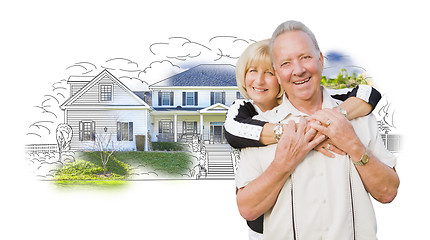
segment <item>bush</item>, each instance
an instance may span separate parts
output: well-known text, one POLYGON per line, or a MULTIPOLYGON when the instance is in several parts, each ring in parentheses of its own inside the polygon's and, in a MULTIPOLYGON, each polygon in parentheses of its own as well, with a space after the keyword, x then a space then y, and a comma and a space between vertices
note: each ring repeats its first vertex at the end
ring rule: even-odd
POLYGON ((125 177, 117 174, 112 172, 111 176, 107 177, 103 175, 104 171, 102 167, 98 166, 95 164, 88 161, 82 160, 77 160, 76 162, 68 163, 58 170, 55 179, 58 180, 84 180, 107 179, 124 179, 125 177))
POLYGON ((186 146, 184 144, 175 142, 152 142, 152 150, 155 151, 184 151, 186 150, 186 146))
POLYGON ((105 177, 103 166, 100 159, 100 152, 78 152, 76 155, 77 160, 75 162, 67 163, 61 168, 57 172, 55 176, 55 180, 79 180, 102 179, 125 179, 129 173, 130 169, 129 165, 123 162, 119 161, 114 157, 108 162, 107 167, 108 174, 105 177))

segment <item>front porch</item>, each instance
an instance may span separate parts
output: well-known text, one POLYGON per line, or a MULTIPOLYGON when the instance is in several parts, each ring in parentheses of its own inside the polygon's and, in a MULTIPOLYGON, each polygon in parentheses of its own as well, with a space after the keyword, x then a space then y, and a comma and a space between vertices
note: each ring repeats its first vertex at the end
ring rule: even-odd
POLYGON ((225 118, 228 107, 221 104, 216 104, 212 106, 204 109, 187 110, 181 109, 170 109, 154 111, 152 114, 151 124, 152 130, 152 137, 154 141, 186 142, 190 142, 196 136, 201 142, 209 144, 218 143, 226 143, 224 131, 224 126, 225 118))

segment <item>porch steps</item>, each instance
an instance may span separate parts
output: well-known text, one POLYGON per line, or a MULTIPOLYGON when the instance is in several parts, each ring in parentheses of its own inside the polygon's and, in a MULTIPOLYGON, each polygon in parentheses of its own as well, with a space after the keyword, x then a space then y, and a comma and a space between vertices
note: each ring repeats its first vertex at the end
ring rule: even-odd
POLYGON ((232 148, 227 144, 205 144, 205 147, 208 154, 208 170, 206 179, 234 179, 234 175, 233 164, 231 157, 232 148))

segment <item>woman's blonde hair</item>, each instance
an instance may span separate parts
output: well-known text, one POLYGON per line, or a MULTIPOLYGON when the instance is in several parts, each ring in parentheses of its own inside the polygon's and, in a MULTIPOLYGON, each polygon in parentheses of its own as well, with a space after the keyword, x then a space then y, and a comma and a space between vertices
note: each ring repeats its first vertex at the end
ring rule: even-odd
MULTIPOLYGON (((266 65, 268 69, 274 73, 273 65, 271 60, 270 51, 270 39, 265 39, 267 40, 262 40, 254 43, 248 46, 241 55, 238 60, 236 66, 236 79, 238 88, 242 96, 247 99, 251 99, 250 98, 246 90, 246 86, 245 79, 247 71, 252 67, 258 64, 262 64, 266 65)), ((278 102, 282 101, 282 97, 284 92, 283 88, 279 84, 279 92, 277 96, 278 102)))

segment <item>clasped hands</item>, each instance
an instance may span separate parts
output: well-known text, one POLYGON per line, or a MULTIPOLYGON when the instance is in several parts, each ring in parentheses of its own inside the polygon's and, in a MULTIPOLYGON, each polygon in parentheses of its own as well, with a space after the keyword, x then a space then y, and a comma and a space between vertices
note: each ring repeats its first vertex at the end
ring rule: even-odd
POLYGON ((315 147, 313 149, 323 154, 328 157, 332 158, 336 157, 334 153, 341 155, 346 155, 348 144, 348 140, 354 137, 355 133, 351 124, 343 115, 337 107, 332 109, 324 109, 320 110, 311 116, 306 118, 306 121, 301 121, 296 124, 298 129, 300 124, 305 124, 305 132, 308 133, 312 129, 317 131, 313 138, 313 139, 321 139, 321 136, 325 136, 325 140, 324 140, 315 147))

